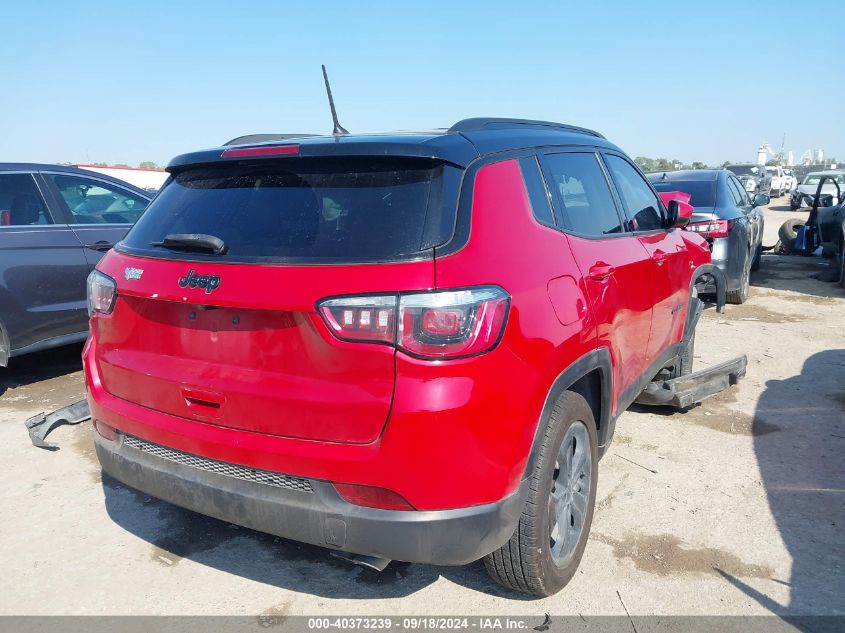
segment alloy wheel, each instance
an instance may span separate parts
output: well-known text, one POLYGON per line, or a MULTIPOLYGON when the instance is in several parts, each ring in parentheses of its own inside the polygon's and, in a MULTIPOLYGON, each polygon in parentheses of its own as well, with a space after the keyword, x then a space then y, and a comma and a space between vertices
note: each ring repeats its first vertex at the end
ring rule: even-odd
POLYGON ((592 459, 589 434, 583 422, 575 421, 567 430, 562 441, 554 471, 549 503, 550 547, 552 559, 557 566, 565 566, 573 555, 581 539, 587 517, 589 496, 591 487, 592 459))

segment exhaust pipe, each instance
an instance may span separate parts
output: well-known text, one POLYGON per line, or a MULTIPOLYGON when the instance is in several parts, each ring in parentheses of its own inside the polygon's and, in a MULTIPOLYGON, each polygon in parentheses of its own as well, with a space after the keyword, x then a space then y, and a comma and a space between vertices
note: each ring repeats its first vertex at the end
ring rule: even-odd
POLYGON ((386 558, 364 555, 358 555, 341 551, 334 550, 330 552, 332 556, 367 569, 373 570, 381 573, 392 561, 386 558))
POLYGON ((362 555, 357 555, 352 560, 353 563, 362 567, 380 572, 381 572, 390 564, 391 560, 385 558, 362 555))

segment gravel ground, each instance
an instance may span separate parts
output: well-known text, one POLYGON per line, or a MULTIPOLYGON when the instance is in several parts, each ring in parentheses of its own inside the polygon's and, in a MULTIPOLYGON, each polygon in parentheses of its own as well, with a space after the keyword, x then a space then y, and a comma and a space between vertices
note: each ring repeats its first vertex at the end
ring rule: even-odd
MULTIPOLYGON (((0 373, 0 460, 5 466, 0 485, 0 552, 0 614, 237 614, 276 618, 297 614, 606 614, 845 614, 845 490, 845 389, 845 290, 809 278, 824 265, 821 259, 766 255, 745 306, 729 306, 725 316, 706 310, 697 334, 696 367, 703 367, 745 352, 749 356, 748 375, 740 384, 684 414, 635 408, 621 416, 613 445, 599 467, 598 505, 586 553, 574 580, 559 595, 540 601, 509 593, 489 581, 480 562, 458 569, 393 563, 381 574, 350 567, 315 547, 289 542, 183 511, 100 477, 88 425, 60 428, 52 438, 62 449, 53 453, 31 447, 22 423, 28 416, 79 400, 83 395, 78 347, 21 358, 0 373)), ((782 197, 767 209, 766 245, 774 244, 779 224, 792 214, 782 197)))

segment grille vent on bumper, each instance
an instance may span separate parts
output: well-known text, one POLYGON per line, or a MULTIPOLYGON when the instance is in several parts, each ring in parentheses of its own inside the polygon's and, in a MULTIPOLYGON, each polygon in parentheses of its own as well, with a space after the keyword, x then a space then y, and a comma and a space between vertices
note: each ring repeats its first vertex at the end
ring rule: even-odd
POLYGON ((152 443, 130 435, 124 435, 124 441, 125 445, 157 457, 165 459, 183 465, 251 482, 310 493, 313 492, 310 482, 306 479, 275 472, 257 469, 211 459, 187 453, 152 443))

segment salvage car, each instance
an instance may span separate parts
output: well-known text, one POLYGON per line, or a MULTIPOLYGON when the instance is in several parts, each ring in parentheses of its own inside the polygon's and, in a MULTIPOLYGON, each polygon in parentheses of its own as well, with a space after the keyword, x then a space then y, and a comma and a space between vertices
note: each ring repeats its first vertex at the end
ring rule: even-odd
POLYGON ((819 201, 816 209, 819 240, 824 255, 834 260, 834 274, 832 278, 845 288, 845 202, 842 197, 845 192, 845 185, 840 185, 836 176, 829 176, 834 185, 835 193, 825 194, 821 193, 824 189, 827 179, 820 181, 821 187, 817 187, 819 201))
MULTIPOLYGON (((790 203, 790 208, 793 210, 812 208, 818 185, 823 176, 830 176, 827 182, 823 183, 822 194, 836 194, 836 187, 834 183, 837 183, 841 186, 845 185, 845 170, 827 170, 823 171, 811 172, 804 177, 802 181, 791 194, 790 203)), ((839 202, 837 199, 834 204, 839 202)))
POLYGON ((790 180, 782 167, 778 166, 766 166, 766 171, 771 175, 770 195, 773 197, 781 197, 782 195, 790 190, 790 180))
POLYGON ((772 176, 766 169, 765 165, 749 163, 750 164, 737 164, 727 165, 726 168, 734 174, 742 184, 744 190, 751 196, 759 194, 771 195, 772 183, 772 176))
POLYGON ((798 186, 798 181, 796 176, 793 170, 789 168, 785 168, 784 173, 786 177, 786 191, 790 193, 798 186))
POLYGON ((712 373, 691 374, 694 332, 702 306, 695 288, 714 279, 724 298, 724 275, 712 264, 707 240, 683 229, 693 211, 687 203, 662 200, 629 157, 595 131, 557 123, 504 119, 467 119, 441 131, 363 136, 344 133, 224 147, 181 155, 169 163, 170 179, 124 240, 105 256, 88 280, 92 332, 82 353, 97 455, 104 472, 128 486, 189 509, 251 528, 347 553, 355 562, 382 570, 391 560, 458 566, 483 558, 491 577, 508 588, 540 595, 555 594, 573 577, 584 550, 595 505, 598 459, 608 448, 618 416, 639 396, 656 401, 685 400, 677 386, 694 377, 696 394, 712 373))
POLYGON ((6 366, 10 357, 81 341, 87 337, 86 279, 103 254, 121 239, 150 201, 149 194, 122 181, 71 167, 44 164, 0 163, 0 366, 6 366))
POLYGON ((760 193, 750 198, 741 184, 731 171, 725 170, 698 170, 652 173, 647 175, 658 192, 681 191, 691 194, 690 204, 695 208, 691 220, 684 230, 693 231, 705 238, 710 246, 713 263, 726 273, 727 280, 727 302, 740 305, 748 299, 750 285, 750 272, 758 269, 761 261, 764 217, 760 207, 769 203, 769 197, 760 193))
POLYGON ((831 248, 831 253, 838 271, 835 275, 835 280, 837 280, 841 287, 845 288, 845 203, 840 203, 837 207, 831 208, 829 213, 820 215, 820 226, 822 233, 822 239, 830 239, 831 248))

